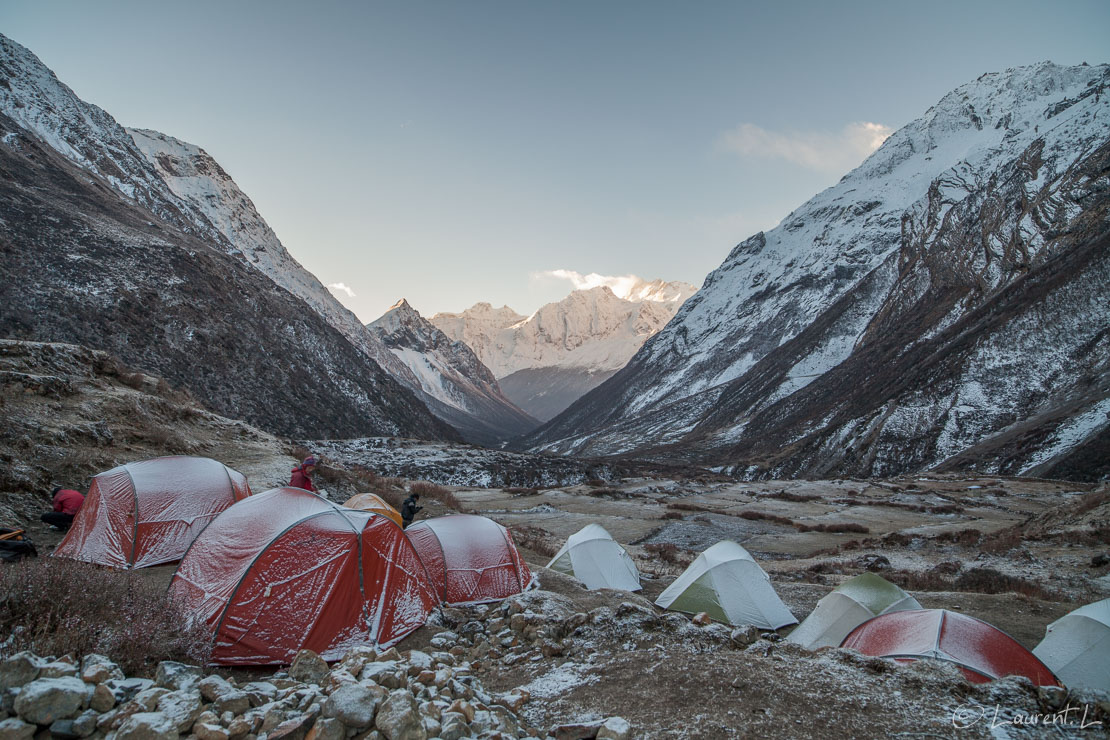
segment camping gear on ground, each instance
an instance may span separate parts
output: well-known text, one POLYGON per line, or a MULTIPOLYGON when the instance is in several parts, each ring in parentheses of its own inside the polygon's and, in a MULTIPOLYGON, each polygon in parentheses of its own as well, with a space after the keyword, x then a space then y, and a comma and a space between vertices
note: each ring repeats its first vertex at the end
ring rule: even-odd
POLYGON ((1110 598, 1080 607, 1047 626, 1045 638, 1032 652, 1069 688, 1088 688, 1110 693, 1110 598))
POLYGON ((215 635, 212 663, 222 665, 289 664, 300 649, 311 649, 327 660, 337 660, 353 646, 365 644, 386 648, 421 626, 438 602, 418 555, 398 525, 383 515, 341 507, 301 488, 283 487, 255 495, 226 510, 205 529, 185 555, 170 584, 170 594, 185 611, 209 626, 215 635))
POLYGON ((899 662, 910 662, 921 659, 934 659, 954 663, 969 680, 975 683, 984 683, 1009 675, 1020 675, 1028 678, 1036 685, 1059 685, 1055 676, 1039 659, 1007 634, 987 623, 973 617, 942 609, 922 609, 891 612, 871 619, 853 630, 842 642, 841 647, 855 649, 867 655, 892 658, 899 662))
POLYGON ((402 520, 399 512, 378 495, 371 493, 359 493, 347 500, 343 505, 344 507, 354 509, 378 513, 388 517, 394 521, 400 526, 402 526, 402 520))
POLYGON ((725 540, 714 545, 699 555, 691 564, 658 598, 655 603, 662 608, 693 614, 705 612, 714 620, 735 625, 753 625, 764 629, 773 630, 798 622, 775 592, 768 576, 745 549, 735 542, 725 540))
POLYGON ((25 530, 13 528, 0 527, 0 562, 16 562, 24 558, 37 556, 37 551, 32 541, 26 537, 25 530))
POLYGON ((590 524, 571 536, 546 567, 571 576, 582 582, 591 590, 606 588, 634 591, 641 590, 638 571, 632 559, 621 545, 617 543, 603 527, 597 524, 590 524))
POLYGON ((786 639, 810 650, 828 646, 837 647, 855 627, 876 616, 897 611, 922 609, 921 605, 910 595, 894 584, 873 573, 866 572, 846 581, 820 600, 813 611, 786 639))
POLYGON ((95 476, 81 508, 77 513, 69 530, 52 555, 121 568, 147 567, 179 560, 195 537, 222 511, 251 495, 245 476, 215 460, 200 457, 172 456, 125 464, 95 476))
POLYGON ((533 577, 508 532, 503 526, 485 517, 459 514, 424 520, 410 525, 404 532, 419 554, 426 568, 430 582, 437 593, 440 601, 450 605, 458 605, 497 601, 522 592, 530 586, 533 577))

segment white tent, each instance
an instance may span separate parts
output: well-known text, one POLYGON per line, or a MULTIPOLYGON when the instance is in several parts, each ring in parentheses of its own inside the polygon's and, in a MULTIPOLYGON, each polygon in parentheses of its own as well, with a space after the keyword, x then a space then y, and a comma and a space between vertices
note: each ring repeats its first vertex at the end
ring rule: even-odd
POLYGON ((1047 626, 1046 636, 1032 652, 1069 688, 1085 687, 1110 693, 1110 598, 1078 608, 1047 626))
POLYGON ((638 571, 631 557, 611 536, 603 527, 597 524, 591 524, 570 536, 565 544, 546 567, 579 579, 590 590, 606 588, 634 591, 641 590, 638 571))
POLYGON ((896 611, 922 609, 921 605, 911 596, 894 584, 873 573, 868 572, 850 579, 820 600, 812 613, 786 639, 811 650, 827 646, 839 646, 843 640, 855 627, 876 616, 896 611))
POLYGON ((694 561, 659 597, 655 603, 662 608, 689 613, 705 612, 714 620, 736 625, 750 624, 761 628, 774 630, 797 622, 774 590, 767 575, 744 548, 734 542, 725 540, 714 545, 699 555, 694 561))

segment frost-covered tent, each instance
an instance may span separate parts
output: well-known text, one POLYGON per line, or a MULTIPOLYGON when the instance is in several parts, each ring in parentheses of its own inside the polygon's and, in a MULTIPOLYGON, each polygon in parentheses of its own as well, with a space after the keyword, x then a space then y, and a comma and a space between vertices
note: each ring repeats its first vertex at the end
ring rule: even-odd
POLYGON ((606 588, 633 591, 641 590, 639 574, 632 559, 621 545, 617 543, 603 527, 597 524, 590 524, 571 536, 546 567, 579 579, 590 590, 606 588))
POLYGON ((786 639, 811 650, 828 646, 837 647, 853 629, 868 620, 880 615, 897 611, 922 609, 921 605, 910 595, 894 584, 873 573, 867 572, 846 581, 820 600, 813 611, 786 639))
POLYGON ((141 568, 179 560, 197 535, 221 512, 251 494, 245 477, 214 459, 174 455, 121 465, 94 477, 83 505, 76 515, 72 526, 52 555, 120 568, 141 568))
POLYGON ((764 629, 774 630, 798 622, 775 592, 768 576, 745 549, 735 542, 725 540, 714 545, 699 555, 691 564, 658 598, 655 603, 662 608, 693 614, 705 612, 715 620, 735 625, 751 624, 764 629))
POLYGON ((1032 652, 1069 688, 1089 688, 1110 693, 1110 598, 1078 608, 1047 626, 1045 637, 1032 652))
POLYGON ((378 495, 371 493, 359 493, 347 500, 343 505, 348 508, 371 512, 381 514, 388 517, 398 524, 398 526, 403 526, 403 521, 399 512, 378 495))
POLYGON ((969 616, 941 609, 923 609, 887 613, 869 620, 852 631, 842 643, 841 647, 855 649, 867 655, 892 658, 899 662, 910 662, 922 659, 934 659, 954 663, 969 680, 976 683, 985 683, 1009 675, 1026 676, 1036 685, 1059 685, 1056 677, 1037 657, 1008 635, 987 623, 969 616))
POLYGON ((404 532, 419 554, 427 570, 429 581, 442 602, 454 605, 497 601, 522 592, 530 586, 533 577, 506 528, 487 518, 474 515, 451 515, 421 521, 410 525, 404 532))
POLYGON ((383 515, 343 508, 307 491, 286 486, 253 496, 222 513, 205 529, 185 555, 170 584, 170 594, 188 612, 207 625, 215 635, 212 663, 223 665, 288 664, 300 649, 311 649, 327 660, 339 659, 348 648, 362 643, 388 647, 422 625, 438 601, 416 552, 398 525, 383 515))

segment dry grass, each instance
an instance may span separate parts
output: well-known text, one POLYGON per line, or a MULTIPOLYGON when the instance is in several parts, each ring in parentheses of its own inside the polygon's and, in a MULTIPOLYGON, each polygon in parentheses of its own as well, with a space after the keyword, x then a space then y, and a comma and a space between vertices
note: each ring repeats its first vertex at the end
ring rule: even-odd
POLYGON ((508 529, 515 543, 520 547, 525 548, 545 557, 553 557, 560 549, 551 540, 551 535, 548 531, 536 526, 526 525, 510 525, 508 529))
POLYGON ((211 634, 202 627, 189 627, 187 617, 169 599, 164 589, 133 572, 118 571, 69 560, 49 558, 36 558, 0 568, 0 633, 11 637, 0 645, 0 655, 9 655, 26 649, 41 655, 71 655, 78 657, 91 653, 105 654, 115 660, 128 675, 152 675, 158 661, 169 660, 203 664, 207 661, 211 648, 211 634))
POLYGON ((910 591, 954 591, 990 594, 1013 593, 1045 600, 1057 601, 1061 599, 1060 595, 1030 580, 1005 574, 991 568, 975 568, 962 572, 954 580, 945 576, 952 571, 952 565, 942 564, 929 571, 923 572, 897 571, 886 576, 889 580, 910 591))
POLYGON ((409 484, 408 488, 411 493, 419 494, 422 498, 426 498, 437 501, 455 511, 461 512, 465 511, 464 507, 454 494, 448 489, 442 486, 426 481, 414 481, 409 484))

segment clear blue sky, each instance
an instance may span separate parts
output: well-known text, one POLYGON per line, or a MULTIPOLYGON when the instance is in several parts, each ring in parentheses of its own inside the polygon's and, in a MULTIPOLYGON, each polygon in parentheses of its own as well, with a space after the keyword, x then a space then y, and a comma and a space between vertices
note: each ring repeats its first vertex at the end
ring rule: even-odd
POLYGON ((402 296, 425 315, 487 301, 527 313, 570 290, 569 282, 534 275, 556 269, 701 282, 737 242, 777 221, 862 160, 873 133, 897 128, 917 117, 949 90, 981 74, 1048 59, 1065 64, 1110 62, 1110 1, 1006 2, 553 2, 75 2, 0 0, 0 31, 32 50, 83 98, 102 107, 124 125, 152 128, 204 147, 235 178, 295 257, 325 283, 345 283, 356 295, 339 298, 368 322, 402 296))

